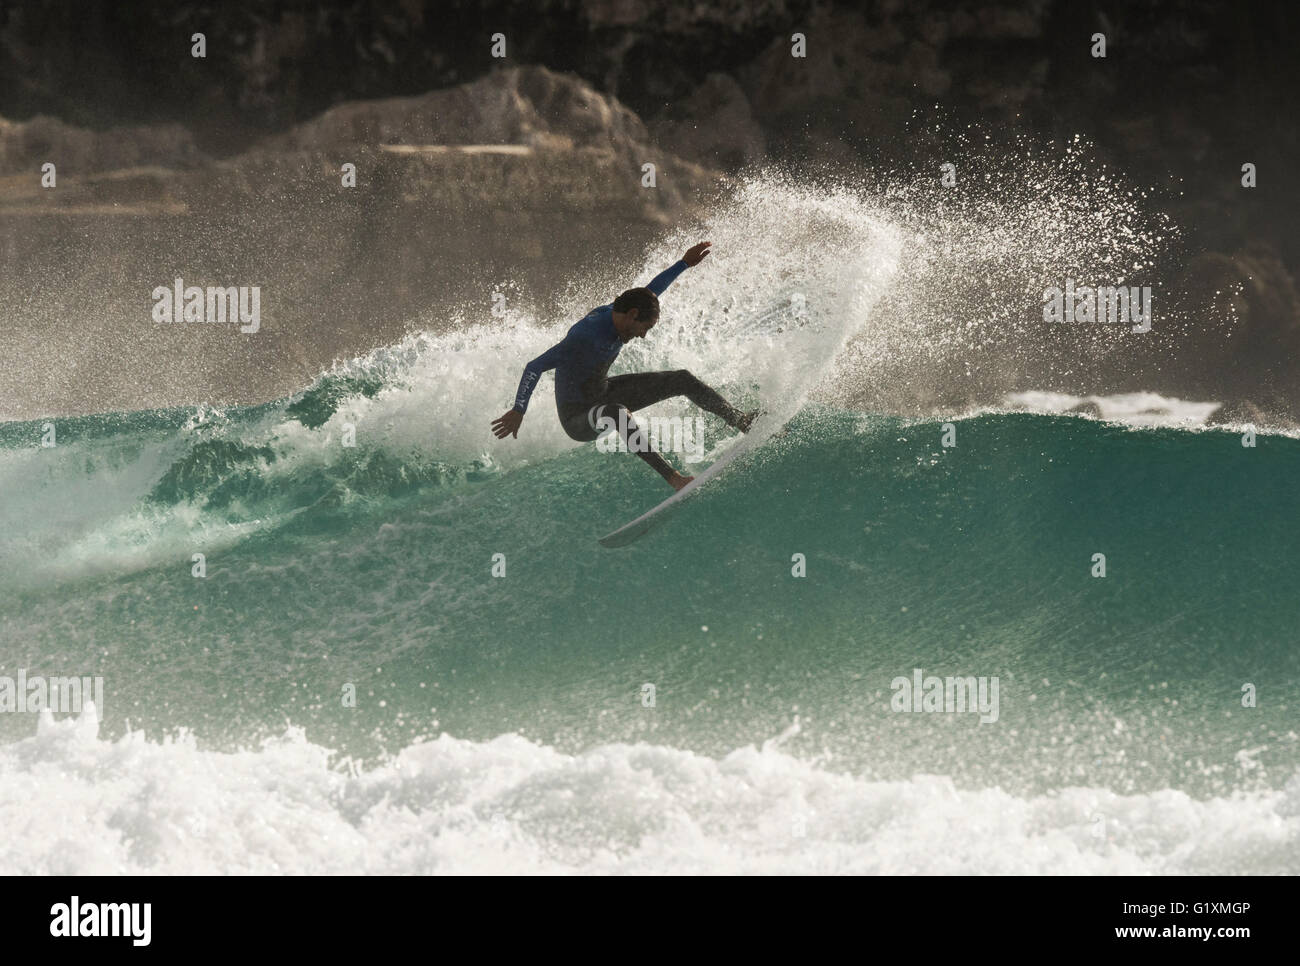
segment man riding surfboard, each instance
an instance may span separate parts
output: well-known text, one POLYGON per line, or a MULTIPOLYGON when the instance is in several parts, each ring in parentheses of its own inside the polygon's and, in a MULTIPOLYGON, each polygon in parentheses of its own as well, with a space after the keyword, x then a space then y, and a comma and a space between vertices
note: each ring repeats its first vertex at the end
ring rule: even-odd
POLYGON ((555 393, 557 412, 564 431, 574 440, 585 442, 598 438, 598 415, 613 419, 624 433, 624 442, 678 491, 694 478, 681 475, 647 444, 629 413, 672 397, 684 395, 702 409, 718 416, 734 428, 747 431, 759 411, 742 413, 687 370, 637 373, 608 377, 607 372, 624 345, 633 338, 644 338, 659 318, 659 296, 686 268, 698 265, 708 254, 711 243, 706 241, 689 248, 682 259, 654 278, 646 287, 626 290, 609 305, 599 306, 570 328, 563 340, 526 365, 513 408, 491 423, 496 438, 516 437, 532 392, 542 373, 555 368, 555 393))

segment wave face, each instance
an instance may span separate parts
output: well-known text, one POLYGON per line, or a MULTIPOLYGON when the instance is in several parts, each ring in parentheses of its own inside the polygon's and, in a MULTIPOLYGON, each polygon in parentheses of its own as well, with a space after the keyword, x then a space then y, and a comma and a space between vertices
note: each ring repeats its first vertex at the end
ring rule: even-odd
MULTIPOLYGON (((720 255, 670 289, 655 337, 625 351, 616 371, 689 367, 734 400, 779 408, 790 431, 747 456, 633 548, 606 552, 595 539, 663 498, 662 483, 634 457, 571 443, 554 424, 546 376, 517 441, 491 441, 486 424, 508 406, 522 365, 567 328, 516 315, 409 340, 340 366, 294 397, 247 409, 133 412, 53 421, 57 445, 40 447, 45 422, 0 424, 0 675, 102 676, 100 715, 0 714, 0 814, 8 868, 21 872, 649 872, 694 871, 1213 873, 1300 872, 1300 749, 1294 724, 1300 660, 1295 646, 1299 441, 1267 432, 1246 448, 1239 433, 1195 426, 1210 411, 1146 396, 1096 405, 1101 414, 1182 413, 1180 425, 1134 425, 1060 412, 1064 397, 1033 393, 951 419, 912 420, 816 401, 901 284, 911 286, 907 230, 859 198, 784 190, 740 196, 709 230, 720 255), (925 676, 998 679, 996 714, 894 711, 899 682, 925 676), (758 256, 723 256, 746 239, 758 256)), ((705 463, 730 444, 723 425, 707 418, 705 463)), ((651 255, 645 277, 670 260, 683 235, 651 255)), ((609 293, 575 289, 574 317, 609 293)), ((687 405, 662 404, 652 414, 694 416, 687 405)))

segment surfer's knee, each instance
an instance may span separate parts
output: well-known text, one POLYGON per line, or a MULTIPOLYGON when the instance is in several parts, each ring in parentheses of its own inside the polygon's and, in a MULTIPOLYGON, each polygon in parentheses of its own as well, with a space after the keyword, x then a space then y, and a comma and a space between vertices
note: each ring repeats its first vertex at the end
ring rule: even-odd
POLYGON ((569 424, 565 423, 562 427, 567 436, 571 439, 578 442, 589 442, 593 437, 591 433, 583 426, 569 424))
POLYGON ((569 413, 561 417, 560 421, 563 431, 572 439, 579 442, 590 442, 598 437, 596 418, 585 411, 569 413))

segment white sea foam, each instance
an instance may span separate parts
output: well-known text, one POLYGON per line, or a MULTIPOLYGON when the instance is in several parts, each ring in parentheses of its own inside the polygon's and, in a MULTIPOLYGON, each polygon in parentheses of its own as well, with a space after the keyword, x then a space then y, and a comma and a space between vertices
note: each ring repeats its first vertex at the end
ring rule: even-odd
POLYGON ((1149 392, 1078 396, 1066 393, 1038 391, 1008 394, 1005 401, 1006 408, 1051 414, 1084 412, 1105 420, 1145 427, 1168 427, 1183 428, 1204 426, 1221 404, 1214 401, 1190 401, 1149 392))
POLYGON ((967 790, 937 775, 883 783, 835 773, 789 756, 776 743, 736 750, 720 760, 651 745, 608 745, 570 756, 511 734, 479 743, 444 736, 413 745, 371 770, 330 766, 330 753, 293 731, 259 749, 230 754, 202 750, 187 736, 159 742, 135 732, 113 742, 99 739, 90 713, 79 720, 42 721, 36 735, 0 748, 0 862, 9 873, 89 874, 264 873, 757 873, 1260 874, 1300 872, 1300 775, 1284 789, 1200 801, 1175 790, 1120 796, 1103 789, 1075 788, 1021 799, 996 789, 967 790))

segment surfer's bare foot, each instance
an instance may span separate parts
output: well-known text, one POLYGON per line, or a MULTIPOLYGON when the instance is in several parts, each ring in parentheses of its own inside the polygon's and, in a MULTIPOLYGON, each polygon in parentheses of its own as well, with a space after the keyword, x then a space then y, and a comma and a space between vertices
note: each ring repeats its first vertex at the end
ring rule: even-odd
POLYGON ((675 491, 679 491, 695 478, 692 476, 684 476, 680 473, 676 473, 668 481, 675 491))
POLYGON ((743 414, 738 424, 738 428, 744 432, 748 432, 753 423, 763 412, 761 409, 756 409, 743 414))

